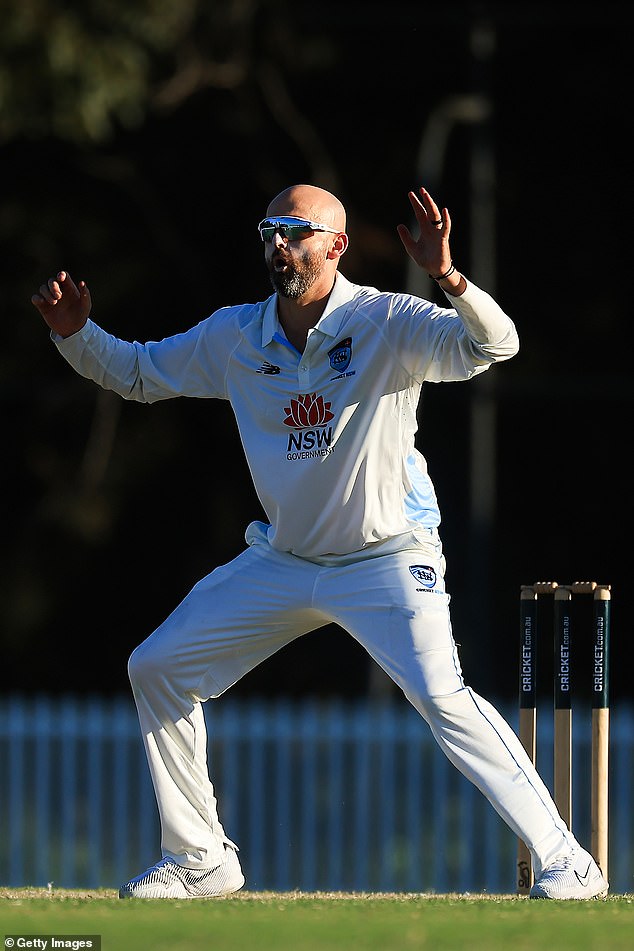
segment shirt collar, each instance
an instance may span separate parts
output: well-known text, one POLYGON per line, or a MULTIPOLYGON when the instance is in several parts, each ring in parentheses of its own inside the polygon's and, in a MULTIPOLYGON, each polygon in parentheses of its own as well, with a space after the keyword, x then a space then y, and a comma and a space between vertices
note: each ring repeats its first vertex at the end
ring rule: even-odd
MULTIPOLYGON (((334 284, 323 313, 314 329, 333 337, 337 335, 348 305, 355 295, 356 287, 339 272, 337 271, 334 284)), ((282 332, 277 315, 277 294, 273 294, 266 302, 262 320, 262 346, 267 346, 273 339, 275 334, 282 332)))

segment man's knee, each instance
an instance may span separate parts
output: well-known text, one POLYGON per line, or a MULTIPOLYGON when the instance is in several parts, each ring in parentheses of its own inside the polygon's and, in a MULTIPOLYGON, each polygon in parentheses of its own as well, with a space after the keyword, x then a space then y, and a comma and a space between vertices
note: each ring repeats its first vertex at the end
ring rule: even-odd
POLYGON ((413 690, 404 691, 408 700, 428 723, 444 720, 451 722, 455 716, 464 713, 465 703, 469 702, 471 691, 462 684, 459 688, 448 693, 431 695, 425 691, 418 692, 413 690))

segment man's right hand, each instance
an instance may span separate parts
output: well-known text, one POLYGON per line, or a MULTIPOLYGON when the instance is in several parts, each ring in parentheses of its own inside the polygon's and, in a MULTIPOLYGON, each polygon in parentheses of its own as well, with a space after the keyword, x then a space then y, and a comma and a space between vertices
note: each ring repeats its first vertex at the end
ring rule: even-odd
POLYGON ((51 329, 62 337, 68 337, 77 332, 83 327, 87 320, 91 310, 91 295, 84 281, 79 282, 76 286, 71 277, 64 271, 60 271, 55 278, 49 278, 45 284, 41 285, 38 292, 32 296, 31 301, 51 329))

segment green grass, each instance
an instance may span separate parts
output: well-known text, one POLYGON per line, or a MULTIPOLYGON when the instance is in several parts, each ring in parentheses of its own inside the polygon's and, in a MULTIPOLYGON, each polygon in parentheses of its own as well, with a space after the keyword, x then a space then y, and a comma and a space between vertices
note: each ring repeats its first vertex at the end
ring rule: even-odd
POLYGON ((244 892, 224 899, 186 902, 120 901, 113 892, 74 892, 3 889, 0 893, 0 935, 101 934, 102 951, 191 951, 208 948, 217 951, 321 951, 325 949, 393 951, 459 951, 539 951, 550 948, 554 951, 630 951, 634 948, 634 895, 611 896, 605 901, 579 902, 538 902, 512 896, 426 895, 358 895, 244 892))

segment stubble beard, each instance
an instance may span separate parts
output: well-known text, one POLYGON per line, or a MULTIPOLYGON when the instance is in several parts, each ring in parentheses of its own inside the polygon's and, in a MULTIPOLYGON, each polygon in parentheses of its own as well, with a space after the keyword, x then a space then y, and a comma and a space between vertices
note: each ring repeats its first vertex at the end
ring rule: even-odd
POLYGON ((313 286, 321 271, 322 262, 320 257, 305 251, 296 262, 288 260, 286 269, 282 271, 276 271, 272 263, 269 263, 269 276, 274 290, 283 297, 293 300, 298 300, 313 286))

